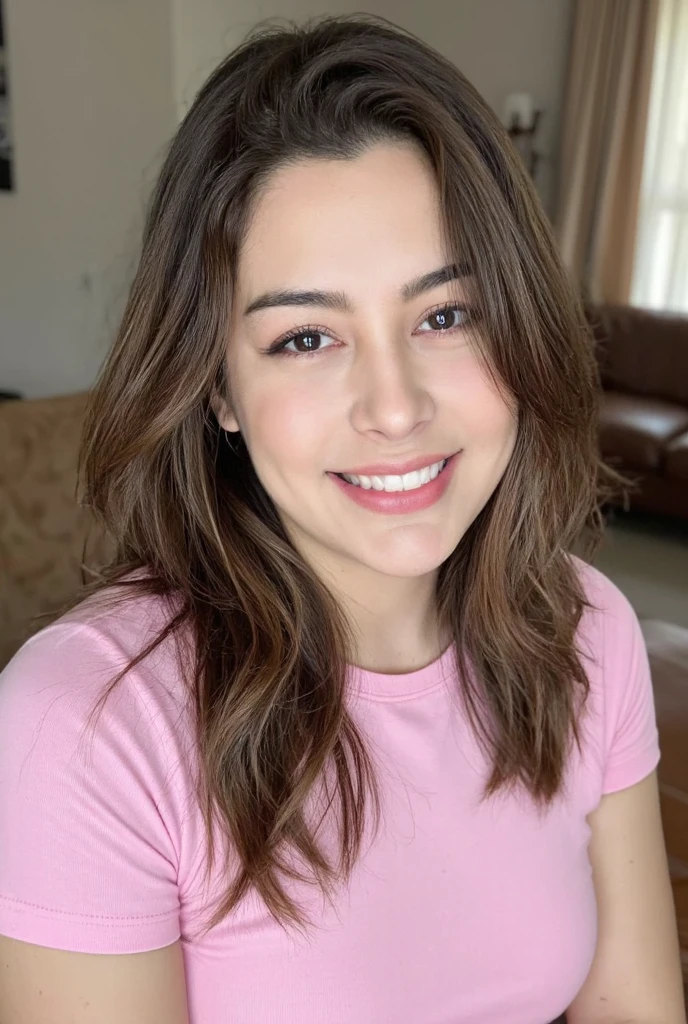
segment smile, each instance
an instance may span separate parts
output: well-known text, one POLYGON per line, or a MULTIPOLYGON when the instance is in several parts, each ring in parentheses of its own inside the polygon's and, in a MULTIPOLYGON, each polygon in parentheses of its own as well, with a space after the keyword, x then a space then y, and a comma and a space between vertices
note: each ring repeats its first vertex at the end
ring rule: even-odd
POLYGON ((447 464, 448 458, 402 475, 374 475, 370 476, 360 475, 337 474, 340 478, 353 485, 368 490, 391 492, 409 491, 416 490, 432 481, 440 474, 447 464))
POLYGON ((402 474, 356 474, 331 472, 326 474, 338 488, 340 492, 358 506, 378 514, 405 515, 418 513, 436 504, 448 490, 457 464, 462 454, 461 450, 448 457, 402 474))

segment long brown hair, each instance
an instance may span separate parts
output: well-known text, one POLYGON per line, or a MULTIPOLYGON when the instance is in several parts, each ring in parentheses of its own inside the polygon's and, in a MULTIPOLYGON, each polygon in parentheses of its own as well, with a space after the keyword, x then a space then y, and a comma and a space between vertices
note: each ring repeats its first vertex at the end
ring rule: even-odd
POLYGON ((570 550, 580 540, 592 554, 601 531, 600 490, 619 480, 597 458, 598 373, 584 313, 562 265, 534 187, 498 118, 457 68, 418 39, 379 17, 318 18, 303 25, 260 24, 206 81, 171 144, 147 217, 142 255, 118 337, 91 398, 82 453, 85 499, 115 538, 118 553, 95 588, 170 597, 170 623, 139 658, 167 637, 189 637, 186 662, 200 757, 199 797, 207 825, 209 867, 216 853, 212 830, 219 822, 238 864, 209 926, 224 918, 253 887, 279 923, 303 926, 305 918, 283 883, 288 875, 314 880, 327 895, 360 854, 366 812, 379 810, 375 776, 366 746, 347 709, 345 681, 352 640, 342 610, 291 542, 245 451, 237 456, 221 440, 210 398, 226 387, 224 366, 236 261, 254 202, 271 173, 284 162, 312 158, 351 159, 379 140, 410 140, 427 154, 437 179, 447 251, 474 271, 483 353, 493 378, 518 405, 518 432, 513 456, 497 489, 438 573, 437 618, 455 642, 460 690, 468 717, 492 766, 484 797, 518 783, 544 808, 560 790, 571 738, 580 745, 578 719, 589 685, 575 645, 575 633, 586 601, 570 550), (337 817, 338 862, 326 857, 304 808, 318 779, 330 778, 328 812, 337 817))

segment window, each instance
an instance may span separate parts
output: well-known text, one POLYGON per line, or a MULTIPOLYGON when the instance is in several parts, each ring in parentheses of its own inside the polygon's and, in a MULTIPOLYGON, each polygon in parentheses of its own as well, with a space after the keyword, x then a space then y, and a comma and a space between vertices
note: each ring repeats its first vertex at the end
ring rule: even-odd
POLYGON ((688 312, 688 4, 683 0, 661 0, 651 87, 649 113, 640 198, 638 229, 631 298, 634 305, 688 312))

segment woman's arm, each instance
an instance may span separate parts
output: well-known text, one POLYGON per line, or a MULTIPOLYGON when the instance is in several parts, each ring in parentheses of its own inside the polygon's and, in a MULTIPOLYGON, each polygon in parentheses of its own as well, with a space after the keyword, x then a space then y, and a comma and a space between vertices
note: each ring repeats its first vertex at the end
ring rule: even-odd
POLYGON ((15 1024, 159 1024, 188 1024, 184 966, 179 942, 150 952, 117 955, 85 954, 51 949, 0 936, 0 1021, 15 1024))
POLYGON ((567 1012, 567 1024, 686 1024, 677 930, 660 814, 657 776, 655 771, 636 785, 604 796, 599 806, 588 818, 592 833, 589 851, 598 908, 598 941, 594 961, 586 982, 567 1012))

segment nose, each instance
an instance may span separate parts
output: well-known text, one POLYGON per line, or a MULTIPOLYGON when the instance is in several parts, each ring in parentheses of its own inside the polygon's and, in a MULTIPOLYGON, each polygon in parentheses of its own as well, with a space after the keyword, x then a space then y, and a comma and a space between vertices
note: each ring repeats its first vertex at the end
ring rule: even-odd
POLYGON ((426 374, 419 363, 419 359, 399 338, 391 338, 360 346, 352 382, 351 423, 357 431, 385 440, 400 442, 420 431, 432 419, 435 409, 426 374))

